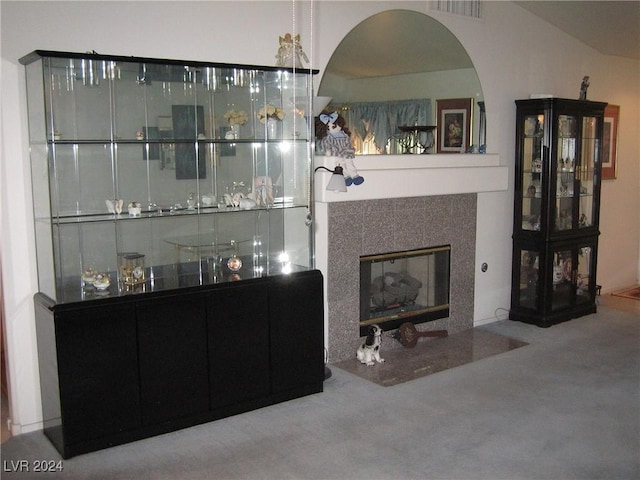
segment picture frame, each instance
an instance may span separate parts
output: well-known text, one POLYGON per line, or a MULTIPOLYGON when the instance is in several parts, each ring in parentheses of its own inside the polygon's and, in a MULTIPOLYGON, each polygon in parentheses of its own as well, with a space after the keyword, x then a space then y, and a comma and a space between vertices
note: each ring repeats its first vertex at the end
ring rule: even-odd
POLYGON ((143 146, 143 158, 145 161, 150 160, 160 160, 160 146, 158 142, 160 138, 158 127, 152 127, 142 126, 141 132, 143 130, 146 142, 143 146))
POLYGON ((183 140, 175 143, 175 165, 176 179, 202 179, 206 178, 206 167, 205 156, 201 150, 196 150, 195 144, 184 140, 197 140, 197 132, 204 132, 204 107, 200 105, 172 105, 172 122, 174 135, 176 139, 183 140))
POLYGON ((471 98, 461 98, 457 99, 444 99, 436 101, 437 116, 436 121, 437 143, 437 153, 465 153, 471 144, 471 130, 474 100, 471 98))
POLYGON ((603 138, 602 153, 602 180, 612 180, 617 178, 617 145, 619 121, 619 115, 620 107, 617 105, 606 105, 604 113, 603 138))
POLYGON ((176 167, 175 162, 175 143, 172 141, 174 137, 173 130, 173 120, 171 116, 158 116, 158 135, 161 141, 160 150, 160 161, 161 159, 160 168, 161 170, 168 169, 175 170, 176 167))

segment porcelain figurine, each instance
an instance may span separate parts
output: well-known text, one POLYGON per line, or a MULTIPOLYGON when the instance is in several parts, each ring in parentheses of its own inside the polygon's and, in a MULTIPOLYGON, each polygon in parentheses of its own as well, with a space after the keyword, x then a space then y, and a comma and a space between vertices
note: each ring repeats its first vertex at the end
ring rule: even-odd
POLYGON ((291 67, 302 68, 303 66, 302 61, 308 63, 309 59, 303 50, 300 41, 300 33, 293 36, 289 33, 286 33, 284 37, 280 36, 279 39, 279 48, 276 57, 277 61, 275 66, 284 67, 291 67))
POLYGON ((581 84, 580 91, 579 99, 582 100, 587 100, 587 92, 588 88, 590 85, 590 77, 588 76, 584 76, 581 84))
POLYGON ((254 200, 255 200, 258 206, 269 206, 273 205, 274 201, 273 190, 273 183, 271 177, 267 176, 259 176, 254 178, 253 192, 249 196, 254 200))
POLYGON ((227 208, 228 207, 236 207, 236 208, 240 206, 240 202, 245 196, 243 193, 239 192, 232 194, 225 194, 224 196, 227 208))
POLYGON ((188 209, 190 210, 194 210, 196 205, 196 197, 194 193, 190 193, 187 200, 188 209))
POLYGON ((90 268, 86 268, 82 273, 82 276, 83 286, 93 286, 94 281, 97 273, 92 267, 88 267, 90 268))
POLYGON ((254 208, 257 206, 257 202, 251 198, 245 197, 246 198, 241 198, 238 203, 238 206, 243 209, 249 209, 254 208))
POLYGON ((141 214, 141 203, 139 202, 132 202, 128 204, 128 212, 129 216, 140 216, 141 214))
POLYGON ((118 215, 122 213, 123 204, 123 200, 121 199, 116 199, 112 200, 106 200, 105 202, 109 213, 118 214, 118 215))

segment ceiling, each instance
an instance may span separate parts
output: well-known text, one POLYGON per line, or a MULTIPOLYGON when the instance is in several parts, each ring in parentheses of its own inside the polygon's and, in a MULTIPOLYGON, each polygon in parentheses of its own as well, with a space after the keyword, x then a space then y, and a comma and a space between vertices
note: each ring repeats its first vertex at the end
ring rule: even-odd
POLYGON ((515 1, 514 3, 604 54, 640 59, 640 1, 636 0, 626 1, 515 1))
MULTIPOLYGON (((333 74, 346 79, 363 78, 423 72, 468 68, 473 68, 473 64, 462 46, 442 24, 425 15, 416 15, 407 11, 395 10, 391 16, 387 11, 371 17, 354 28, 343 40, 334 53, 326 69, 333 74), (428 38, 429 42, 416 42, 416 38, 428 38)), ((640 0, 624 1, 515 1, 514 3, 604 54, 640 59, 640 0)))

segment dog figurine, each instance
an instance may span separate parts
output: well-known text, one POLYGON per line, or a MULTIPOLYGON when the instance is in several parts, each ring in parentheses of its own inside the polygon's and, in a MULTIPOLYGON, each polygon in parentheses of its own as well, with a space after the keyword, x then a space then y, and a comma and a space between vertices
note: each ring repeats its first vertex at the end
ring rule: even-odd
POLYGON ((365 341, 357 350, 357 358, 360 362, 369 366, 375 365, 375 362, 382 363, 385 361, 380 356, 380 349, 382 341, 382 334, 383 330, 377 325, 371 325, 368 330, 368 334, 365 341))

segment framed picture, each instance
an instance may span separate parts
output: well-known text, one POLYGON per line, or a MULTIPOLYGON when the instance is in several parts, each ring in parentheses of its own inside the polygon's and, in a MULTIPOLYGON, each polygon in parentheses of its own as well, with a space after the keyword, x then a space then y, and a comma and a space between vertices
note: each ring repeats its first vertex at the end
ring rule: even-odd
POLYGON ((437 153, 464 153, 471 144, 471 130, 473 110, 473 98, 463 98, 461 99, 451 99, 437 100, 437 153))
POLYGON ((192 105, 172 105, 172 122, 174 135, 176 139, 181 139, 181 141, 175 143, 175 163, 176 179, 202 179, 206 178, 206 169, 205 156, 201 150, 196 151, 195 142, 188 142, 185 140, 195 140, 197 137, 197 132, 204 132, 204 108, 200 105, 196 106, 192 105))
POLYGON ((173 141, 174 136, 173 131, 173 121, 171 116, 158 116, 158 133, 159 139, 163 141, 160 146, 160 169, 162 170, 166 168, 175 170, 175 144, 173 141))
POLYGON ((602 176, 603 180, 616 179, 617 155, 617 143, 619 116, 620 107, 616 105, 606 105, 604 115, 603 137, 602 160, 602 176))
POLYGON ((144 137, 148 142, 143 145, 143 160, 160 160, 160 147, 157 141, 160 139, 158 127, 149 127, 143 126, 141 131, 145 132, 144 133, 144 137))

